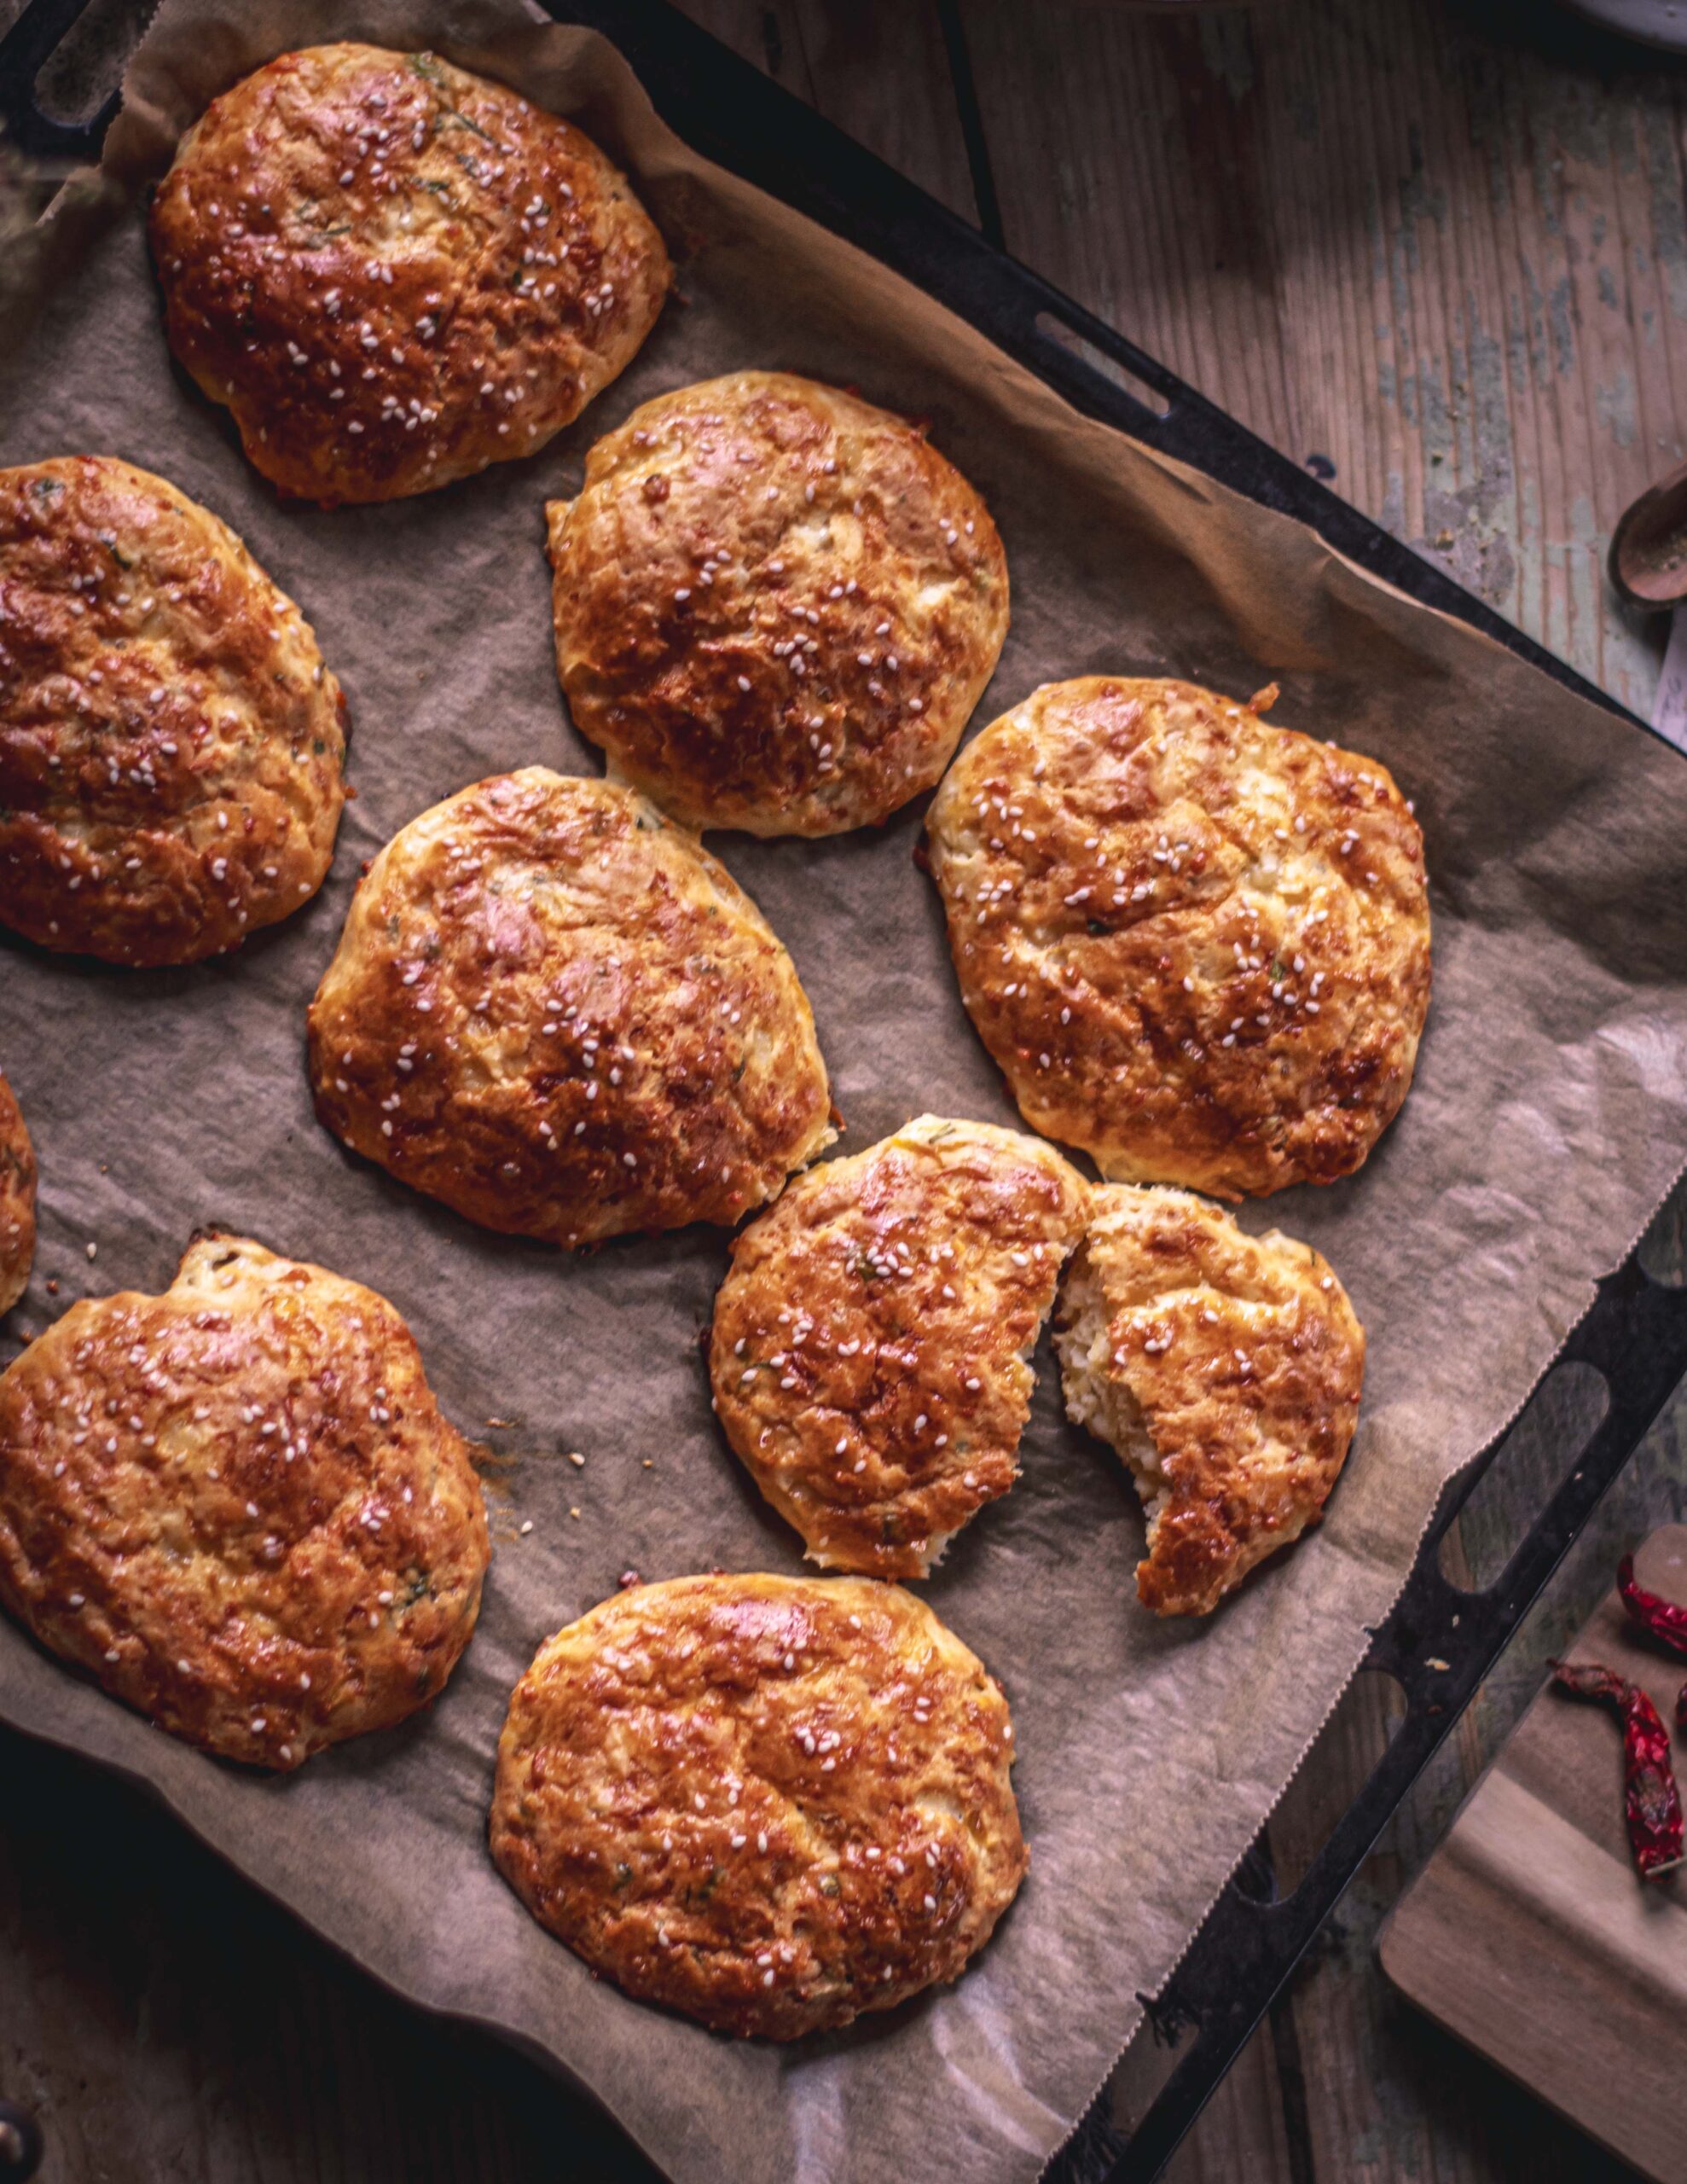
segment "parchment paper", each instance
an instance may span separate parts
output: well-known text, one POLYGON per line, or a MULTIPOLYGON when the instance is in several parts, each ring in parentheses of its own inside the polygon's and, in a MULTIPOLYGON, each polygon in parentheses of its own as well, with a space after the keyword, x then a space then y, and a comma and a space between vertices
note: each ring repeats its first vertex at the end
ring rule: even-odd
MULTIPOLYGON (((1032 2179, 1080 2113, 1296 1764, 1398 1590, 1441 1484, 1500 1429, 1665 1193, 1687 1153, 1687 768, 1674 752, 1573 697, 1491 642, 1378 586, 1297 527, 1082 419, 981 339, 864 257, 689 154, 659 125, 619 57, 588 34, 529 27, 515 6, 169 0, 135 66, 110 159, 128 189, 211 93, 276 50, 335 33, 433 45, 577 118, 628 166, 684 260, 676 299, 633 369, 543 455, 419 501, 327 514, 279 505, 166 356, 137 213, 112 189, 88 221, 57 224, 50 293, 5 374, 0 459, 107 450, 161 471, 229 520, 309 615, 350 696, 355 783, 329 885, 287 925, 197 970, 142 975, 0 947, 0 1049, 37 1136, 43 1182, 38 1275, 0 1355, 81 1293, 164 1286, 194 1226, 217 1221, 375 1286, 409 1317, 446 1410, 514 1457, 494 1493, 496 1554, 479 1633, 440 1703, 426 1716, 273 1780, 235 1771, 172 1742, 0 1627, 0 1713, 145 1779, 233 1862, 398 1989, 506 2030, 592 2088, 659 2163, 690 2184, 1032 2179), (1279 678, 1278 719, 1379 755, 1417 801, 1435 896, 1435 996, 1414 1092, 1360 1177, 1244 1211, 1314 1241, 1345 1277, 1371 1338, 1363 1426, 1325 1526, 1204 1623, 1156 1623, 1133 1599, 1142 1519, 1118 1460, 1063 1421, 1046 1349, 1018 1486, 961 1535, 927 1597, 1005 1680, 1014 1707, 1031 1876, 992 1945, 955 1989, 795 2048, 730 2044, 621 1997, 532 1924, 490 1864, 483 1826, 506 1693, 542 1637, 613 1589, 621 1572, 801 1567, 794 1536, 766 1511, 714 1430, 696 1343, 726 1261, 722 1236, 696 1232, 574 1259, 483 1234, 350 1158, 314 1124, 303 1068, 303 1009, 337 938, 361 860, 420 809, 486 773, 531 762, 595 773, 596 757, 569 730, 554 678, 541 503, 577 488, 588 443, 656 391, 745 364, 809 370, 932 421, 936 441, 983 491, 1001 524, 1013 578, 1013 629, 980 722, 1050 678, 1105 670, 1179 673, 1239 694, 1279 678)), ((918 810, 878 832, 814 844, 715 840, 791 948, 812 999, 853 1149, 923 1110, 1013 1119, 957 1000, 934 892, 913 865, 918 810)))

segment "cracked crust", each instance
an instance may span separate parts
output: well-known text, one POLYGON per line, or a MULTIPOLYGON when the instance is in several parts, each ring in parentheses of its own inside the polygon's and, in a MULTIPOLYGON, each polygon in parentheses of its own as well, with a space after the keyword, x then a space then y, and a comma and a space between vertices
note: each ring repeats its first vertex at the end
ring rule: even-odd
POLYGON ((240 1238, 212 1234, 195 1240, 163 1296, 125 1292, 76 1304, 0 1375, 0 1602, 44 1645, 171 1733, 224 1757, 285 1772, 327 1745, 403 1720, 439 1692, 473 1631, 490 1548, 481 1491, 463 1439, 439 1414, 409 1328, 391 1305, 368 1288, 240 1238))
POLYGON ((317 891, 328 869, 344 797, 343 700, 307 623, 226 526, 165 480, 112 457, 84 455, 0 470, 0 921, 42 946, 137 967, 188 963, 236 946, 252 932, 286 917, 317 891))
POLYGON ((724 868, 630 788, 530 769, 482 781, 420 815, 386 845, 358 888, 341 940, 310 1011, 310 1067, 320 1120, 355 1150, 484 1226, 573 1246, 700 1220, 733 1225, 831 1141, 829 1092, 809 1005, 788 954, 724 868))
POLYGON ((1345 1461, 1358 1419, 1365 1339, 1342 1287, 1316 1251, 1275 1231, 1250 1238, 1226 1214, 1180 1190, 1124 1186, 1096 1189, 1091 1224, 1064 1281, 1055 1333, 1069 1415, 1116 1449, 1134 1477, 1146 1508, 1148 1556, 1137 1567, 1139 1598, 1157 1614, 1207 1614, 1259 1562, 1317 1522, 1345 1461))
POLYGON ((580 496, 548 508, 558 668, 576 727, 606 752, 610 765, 692 828, 737 828, 758 834, 821 835, 880 822, 937 781, 994 668, 1008 625, 1008 576, 998 533, 979 496, 911 424, 854 397, 791 374, 746 371, 658 397, 592 448, 580 496))
POLYGON ((710 1351, 714 1403, 728 1438, 768 1500, 803 1536, 809 1559, 824 1566, 893 1577, 925 1577, 958 1529, 1012 1484, 1035 1375, 1029 1360, 1053 1301, 1058 1270, 1084 1230, 1089 1187, 1054 1149, 1015 1131, 925 1115, 861 1154, 832 1161, 801 1177, 733 1242, 732 1268, 717 1297, 710 1351))
POLYGON ((931 870, 942 896, 964 1003, 1029 1124, 1090 1153, 1110 1180, 1180 1183, 1226 1199, 1339 1178, 1359 1168, 1404 1101, 1411 1082, 1430 989, 1429 920, 1420 830, 1391 777, 1378 763, 1259 720, 1274 691, 1241 706, 1186 683, 1098 677, 1046 686, 982 731, 948 773, 928 816, 931 870))
POLYGON ((611 1598, 548 1641, 515 1688, 500 1745, 490 1837, 498 1867, 537 1920, 633 1996, 682 2011, 721 2032, 786 2040, 840 2025, 957 1976, 988 1938, 1023 1879, 1028 1862, 1010 1781, 1012 1728, 1004 1694, 975 1656, 911 1594, 872 1582, 717 1575, 639 1587, 611 1598))
POLYGON ((27 1285, 35 1246, 37 1167, 32 1147, 21 1111, 4 1075, 0 1073, 0 1316, 7 1312, 20 1299, 27 1285))
POLYGON ((154 200, 149 227, 171 350, 211 400, 229 408, 252 466, 284 492, 330 505, 410 496, 536 450, 626 368, 655 323, 672 276, 662 240, 623 177, 581 131, 508 90, 433 56, 347 42, 285 54, 224 92, 184 137, 154 200))

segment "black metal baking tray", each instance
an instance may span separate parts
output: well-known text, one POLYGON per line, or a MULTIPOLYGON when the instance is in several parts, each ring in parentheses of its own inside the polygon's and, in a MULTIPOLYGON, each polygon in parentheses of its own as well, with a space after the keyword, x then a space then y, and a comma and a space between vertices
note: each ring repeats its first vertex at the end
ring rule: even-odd
MULTIPOLYGON (((1603 1380, 1606 1407, 1591 1431, 1551 1426, 1562 1443, 1560 1482, 1496 1581, 1478 1592, 1456 1589, 1440 1566, 1441 1540, 1502 1443, 1498 1439, 1445 1493, 1399 1602, 1374 1635, 1365 1665, 1392 1675, 1404 1691, 1405 1716, 1387 1751, 1296 1887, 1279 1895, 1263 1834, 1217 1902, 1163 1991, 1146 1999, 1156 2033, 1181 2049, 1160 2092, 1128 2137, 1110 2117, 1104 2092, 1046 2173, 1051 2184, 1146 2184, 1157 2175, 1352 1880, 1397 1805, 1464 1709, 1600 1498, 1687 1372, 1687 1290, 1653 1280, 1637 1251, 1599 1289, 1562 1353, 1603 1380)), ((1311 527, 1345 555, 1424 604, 1458 617, 1620 719, 1636 717, 1162 366, 659 0, 542 0, 553 18, 594 28, 619 47, 665 122, 695 149, 874 255, 980 330, 1082 410, 1311 527), (1130 391, 1127 380, 1150 390, 1164 412, 1130 391)), ((89 0, 32 0, 0 44, 0 123, 25 153, 48 159, 93 158, 116 107, 115 95, 87 125, 73 128, 42 115, 33 97, 37 73, 89 0)), ((939 0, 985 224, 1000 228, 958 16, 952 0, 939 0)))

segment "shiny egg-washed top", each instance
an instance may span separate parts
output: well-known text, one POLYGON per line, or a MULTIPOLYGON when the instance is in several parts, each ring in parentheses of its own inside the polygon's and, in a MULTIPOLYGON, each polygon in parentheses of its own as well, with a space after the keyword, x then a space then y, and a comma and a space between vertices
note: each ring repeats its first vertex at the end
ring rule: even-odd
POLYGON ((842 2024, 957 1975, 986 1940, 1023 1879, 1028 1862, 1009 1778, 1012 1737, 1006 1699, 979 1660, 917 1599, 898 1588, 857 1579, 806 1580, 750 1575, 693 1577, 635 1588, 610 1599, 547 1641, 515 1689, 499 1747, 490 1847, 503 1874, 539 1920, 633 1995, 682 2010, 722 2032, 785 2039, 842 2024))

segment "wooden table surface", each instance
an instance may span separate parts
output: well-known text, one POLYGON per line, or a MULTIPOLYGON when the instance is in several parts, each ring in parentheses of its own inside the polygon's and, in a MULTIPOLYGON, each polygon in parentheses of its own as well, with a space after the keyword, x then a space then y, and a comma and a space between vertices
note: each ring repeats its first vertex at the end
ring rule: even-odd
MULTIPOLYGON (((1120 328, 1638 711, 1649 710, 1663 631, 1618 610, 1602 572, 1614 519, 1649 479, 1687 454, 1687 67, 1592 31, 1549 0, 1296 0, 1174 17, 1095 0, 681 0, 688 14, 1120 328)), ((232 1876, 136 1794, 79 1763, 0 1732, 0 2089, 35 2106, 50 2135, 50 2184, 521 2183, 631 2175, 617 2140, 515 2055, 394 2001, 232 1876)), ((1541 1677, 1542 1664, 1606 1589, 1616 1554, 1658 1521, 1687 1516, 1687 1400, 1677 1396, 1174 2163, 1180 2184, 1520 2184, 1628 2173, 1391 1995, 1371 1954, 1377 1925, 1541 1677)), ((1301 1871, 1388 1738, 1390 1687, 1366 1679, 1350 1693, 1269 1827, 1280 1874, 1301 1871)), ((1452 1560, 1486 1579, 1563 1464, 1565 1440, 1551 1428, 1521 1432, 1461 1523, 1452 1560)), ((96 9, 61 74, 65 102, 142 12, 121 0, 96 9)), ((1145 2035, 1114 2079, 1115 2111, 1127 2120, 1166 2065, 1145 2035)), ((1681 1211, 1661 1223, 1661 1248, 1680 1262, 1681 1211)))

